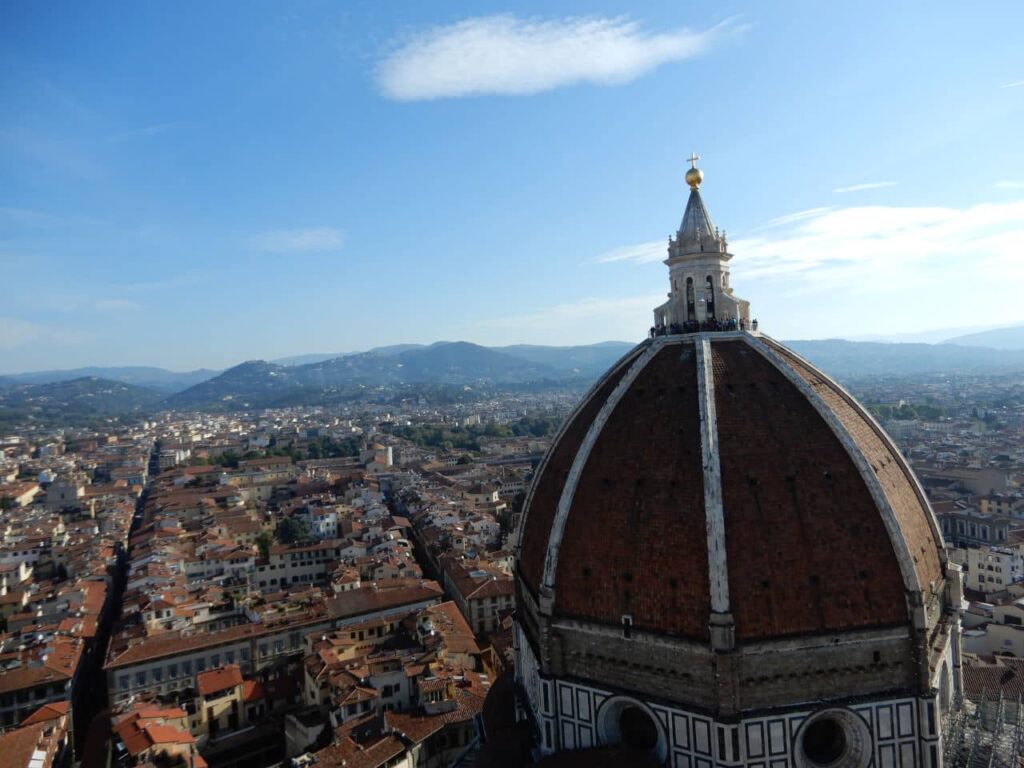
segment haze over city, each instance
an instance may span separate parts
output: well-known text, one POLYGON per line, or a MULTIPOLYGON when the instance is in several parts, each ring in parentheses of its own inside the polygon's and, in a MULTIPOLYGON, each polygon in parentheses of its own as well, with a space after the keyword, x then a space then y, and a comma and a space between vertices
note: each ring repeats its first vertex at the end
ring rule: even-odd
POLYGON ((225 367, 246 359, 363 349, 384 344, 459 339, 485 344, 590 342, 642 338, 664 289, 661 260, 687 199, 682 178, 691 150, 702 156, 707 205, 729 236, 733 271, 766 331, 778 338, 845 337, 1020 323, 1024 228, 1024 62, 1020 54, 1021 4, 941 5, 786 3, 518 3, 513 11, 463 1, 436 6, 304 3, 107 5, 6 3, 0 11, 0 180, 0 261, 5 285, 0 313, 0 373, 87 365, 146 364, 178 369, 225 367))

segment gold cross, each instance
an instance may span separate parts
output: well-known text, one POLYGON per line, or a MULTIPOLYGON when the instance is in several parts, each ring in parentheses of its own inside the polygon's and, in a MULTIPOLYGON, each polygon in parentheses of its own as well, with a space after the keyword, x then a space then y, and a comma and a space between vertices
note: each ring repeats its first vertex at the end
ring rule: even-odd
POLYGON ((702 158, 695 153, 691 153, 691 155, 688 159, 691 164, 691 168, 696 168, 696 162, 702 158))

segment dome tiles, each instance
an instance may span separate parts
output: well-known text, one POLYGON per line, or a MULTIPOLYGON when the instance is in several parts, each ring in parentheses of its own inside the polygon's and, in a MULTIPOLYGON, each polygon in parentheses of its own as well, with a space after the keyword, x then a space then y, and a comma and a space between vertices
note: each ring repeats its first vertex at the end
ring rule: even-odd
POLYGON ((785 347, 764 336, 739 332, 659 336, 644 342, 619 361, 593 388, 564 426, 540 468, 527 501, 517 566, 521 586, 536 596, 549 592, 552 616, 618 626, 626 616, 637 630, 707 642, 713 613, 731 613, 737 643, 814 633, 903 625, 912 622, 913 593, 927 593, 942 583, 941 537, 913 475, 889 439, 848 393, 785 347))

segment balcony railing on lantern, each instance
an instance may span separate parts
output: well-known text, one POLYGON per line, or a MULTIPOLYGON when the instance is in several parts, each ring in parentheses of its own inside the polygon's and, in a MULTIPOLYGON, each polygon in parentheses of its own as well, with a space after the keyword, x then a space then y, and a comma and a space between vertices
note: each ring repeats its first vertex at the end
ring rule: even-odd
POLYGON ((687 334, 701 332, 758 331, 758 322, 755 318, 751 323, 743 319, 727 318, 725 319, 710 319, 703 321, 690 320, 682 323, 676 323, 652 326, 649 332, 651 339, 657 336, 687 334))

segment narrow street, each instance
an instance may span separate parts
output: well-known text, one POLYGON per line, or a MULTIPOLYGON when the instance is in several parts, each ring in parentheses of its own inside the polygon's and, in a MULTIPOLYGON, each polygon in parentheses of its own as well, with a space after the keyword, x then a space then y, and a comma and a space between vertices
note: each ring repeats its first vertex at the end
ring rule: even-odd
MULTIPOLYGON (((103 759, 104 744, 109 734, 109 708, 106 675, 103 668, 114 623, 120 618, 122 599, 125 590, 128 564, 127 541, 124 545, 118 544, 116 563, 111 570, 109 591, 95 639, 83 661, 72 693, 75 755, 85 768, 89 768, 96 760, 103 759)), ((152 478, 158 470, 158 445, 154 444, 150 454, 147 483, 139 497, 128 534, 129 541, 139 526, 152 478)))

